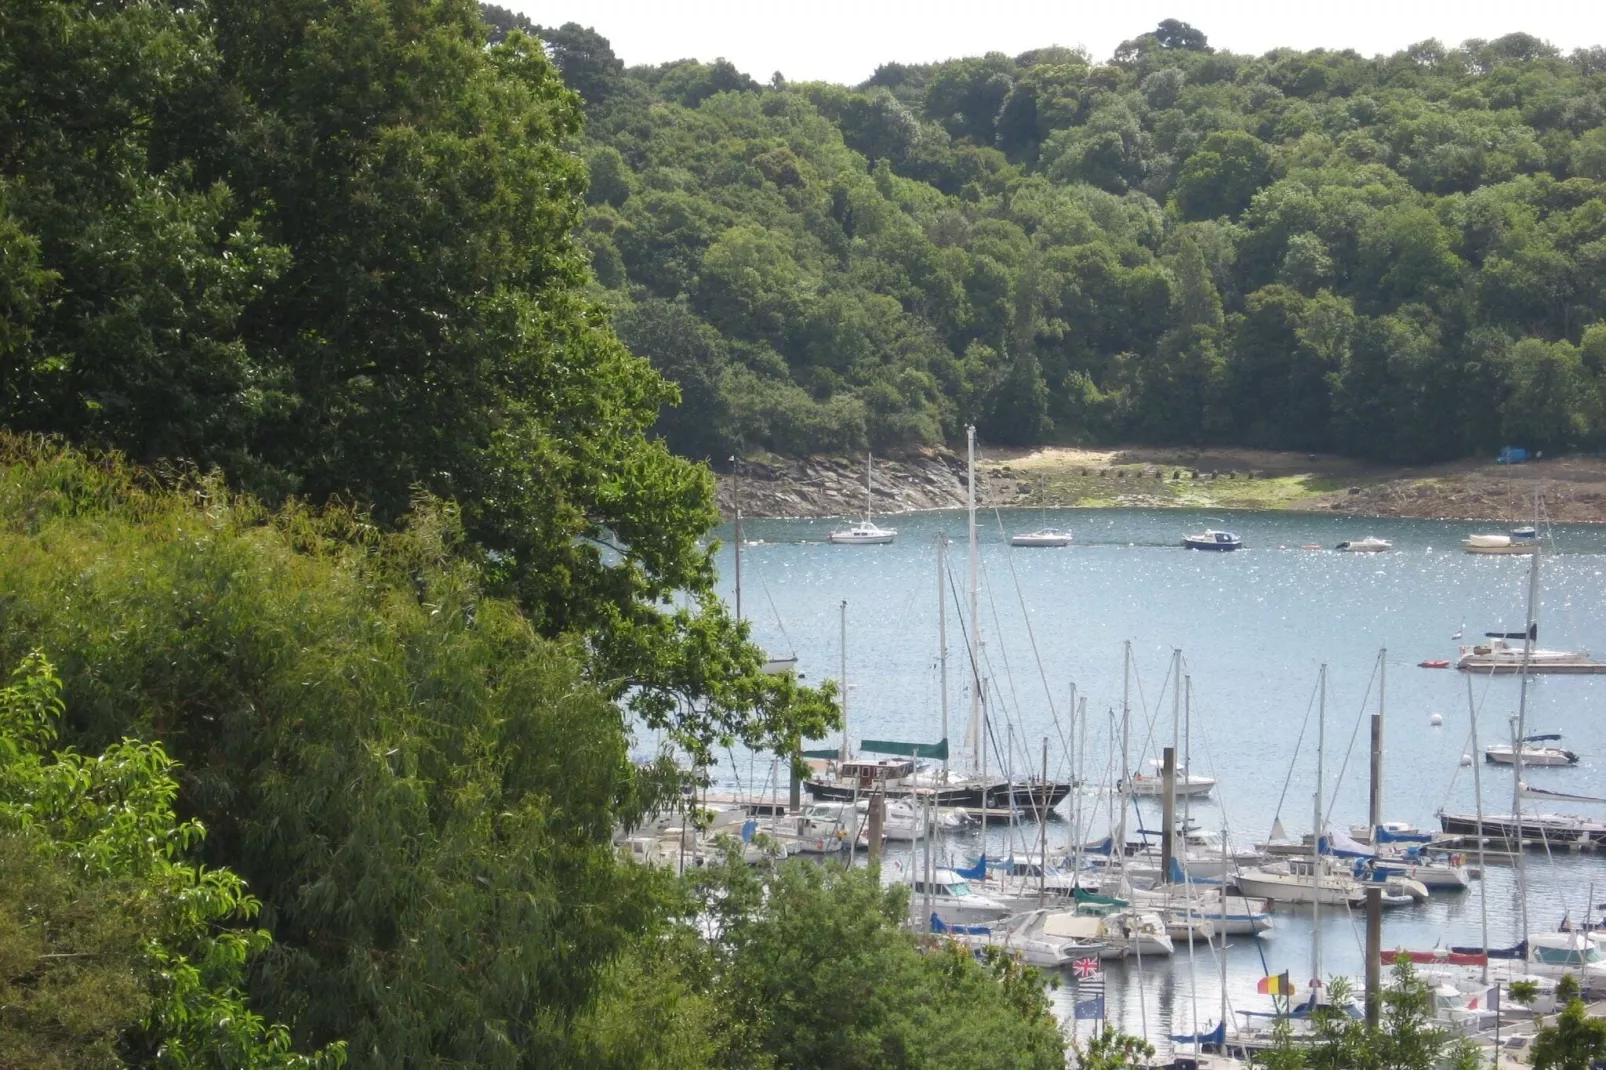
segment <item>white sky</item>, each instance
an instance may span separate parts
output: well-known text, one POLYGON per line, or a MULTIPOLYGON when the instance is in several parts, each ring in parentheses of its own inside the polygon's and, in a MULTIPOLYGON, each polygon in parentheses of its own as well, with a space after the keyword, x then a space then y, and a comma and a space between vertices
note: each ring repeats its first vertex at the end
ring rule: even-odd
POLYGON ((1175 17, 1204 31, 1214 47, 1256 55, 1277 47, 1355 49, 1365 55, 1391 52, 1431 36, 1453 45, 1470 38, 1492 38, 1516 31, 1531 33, 1566 51, 1606 43, 1606 0, 1531 0, 1527 3, 1456 0, 1131 0, 1099 3, 1008 0, 962 3, 951 0, 788 0, 499 0, 502 6, 525 11, 537 24, 558 25, 571 21, 596 28, 628 66, 690 57, 707 61, 722 56, 762 82, 778 69, 787 79, 859 83, 884 61, 925 62, 998 50, 1011 55, 1051 44, 1086 47, 1096 59, 1107 58, 1121 41, 1152 29, 1162 18, 1175 17))

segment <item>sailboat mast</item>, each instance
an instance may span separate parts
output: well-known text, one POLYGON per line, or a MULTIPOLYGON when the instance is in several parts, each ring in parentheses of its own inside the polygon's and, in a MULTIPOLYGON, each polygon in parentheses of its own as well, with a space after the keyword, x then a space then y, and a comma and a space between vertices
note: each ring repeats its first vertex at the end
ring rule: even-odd
MULTIPOLYGON (((1126 782, 1128 791, 1131 791, 1129 753, 1131 642, 1129 639, 1124 641, 1122 714, 1121 727, 1121 767, 1118 782, 1126 782)), ((1124 852, 1126 840, 1126 813, 1124 799, 1120 806, 1120 814, 1117 825, 1117 847, 1124 852)))
MULTIPOLYGON (((1516 724, 1516 737, 1513 741, 1513 817, 1516 835, 1516 854, 1517 891, 1521 905, 1521 933, 1523 942, 1528 939, 1528 916, 1521 802, 1523 741, 1526 735, 1526 706, 1531 658, 1537 630, 1537 602, 1541 549, 1536 536, 1530 563, 1523 651, 1519 682, 1519 706, 1516 724)), ((1535 513, 1539 509, 1535 499, 1535 513)))
POLYGON ((1318 731, 1318 739, 1316 755, 1316 785, 1314 795, 1314 830, 1312 844, 1313 916, 1312 965, 1313 986, 1320 984, 1321 972, 1321 934, 1320 927, 1321 865, 1320 846, 1323 833, 1324 756, 1325 740, 1325 707, 1327 667, 1324 662, 1320 668, 1318 731))
POLYGON ((946 600, 945 593, 946 565, 946 547, 947 541, 945 533, 939 533, 937 539, 937 590, 939 614, 939 682, 941 714, 941 737, 945 742, 942 772, 942 783, 947 785, 949 769, 946 742, 949 736, 948 651, 946 632, 946 600))
POLYGON ((967 425, 968 590, 970 623, 969 636, 969 656, 972 680, 970 721, 967 730, 967 747, 971 750, 974 767, 979 769, 985 761, 985 749, 981 734, 982 701, 981 690, 978 577, 978 558, 975 481, 975 425, 967 425))
POLYGON ((840 748, 841 760, 847 761, 849 754, 848 701, 848 685, 846 671, 846 620, 847 600, 842 600, 840 604, 839 635, 839 681, 841 690, 840 703, 843 719, 842 739, 840 748))
POLYGON ((1487 952, 1489 947, 1487 897, 1487 881, 1481 877, 1486 872, 1485 853, 1485 830, 1484 826, 1478 739, 1477 732, 1477 713, 1473 693, 1472 675, 1468 673, 1466 679, 1471 729, 1471 741, 1477 826, 1477 855, 1480 878, 1479 891, 1483 948, 1485 953, 1482 971, 1482 982, 1488 983, 1488 967, 1487 952))
POLYGON ((867 526, 872 519, 872 473, 873 461, 872 454, 867 450, 866 498, 865 517, 867 526))

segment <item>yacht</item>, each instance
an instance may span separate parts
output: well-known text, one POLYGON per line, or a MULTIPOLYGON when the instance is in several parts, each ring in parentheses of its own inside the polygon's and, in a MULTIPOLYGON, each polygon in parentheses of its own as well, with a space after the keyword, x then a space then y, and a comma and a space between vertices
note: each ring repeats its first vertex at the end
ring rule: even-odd
POLYGON ((998 948, 1025 964, 1047 969, 1064 968, 1077 959, 1091 956, 1102 957, 1109 945, 1077 935, 1060 933, 1051 920, 1060 911, 1039 909, 1010 916, 990 924, 971 926, 947 926, 934 914, 931 919, 933 932, 977 950, 985 948, 998 948))
POLYGON ((1393 548, 1390 541, 1372 536, 1357 540, 1346 540, 1336 545, 1335 549, 1342 552, 1363 553, 1373 553, 1389 551, 1393 548))
MULTIPOLYGON (((1535 745, 1560 740, 1560 734, 1527 735, 1521 742, 1520 757, 1522 766, 1561 767, 1575 765, 1579 762, 1579 757, 1575 752, 1556 746, 1535 745)), ((1518 748, 1509 742, 1487 746, 1484 752, 1485 762, 1513 766, 1518 755, 1518 748)))
POLYGON ((1477 554, 1528 554, 1534 552, 1539 540, 1536 528, 1529 526, 1513 528, 1509 534, 1472 534, 1462 542, 1463 552, 1477 554))
MULTIPOLYGON (((1160 797, 1164 796, 1163 775, 1159 770, 1163 768, 1161 759, 1149 759, 1149 766, 1157 771, 1150 774, 1135 774, 1130 779, 1120 783, 1117 788, 1121 793, 1141 797, 1160 797)), ((1174 793, 1177 797, 1185 796, 1200 797, 1209 795, 1217 782, 1215 778, 1193 774, 1184 769, 1178 769, 1175 774, 1174 793)))
POLYGON ((936 869, 930 882, 920 877, 911 881, 910 907, 913 918, 923 919, 930 915, 938 918, 946 925, 968 925, 993 921, 1012 913, 1007 904, 991 896, 976 891, 966 879, 951 869, 936 869))
MULTIPOLYGON (((1499 674, 1518 674, 1525 670, 1531 674, 1590 673, 1606 670, 1606 665, 1591 661, 1587 651, 1563 651, 1530 647, 1525 652, 1523 641, 1512 642, 1513 636, 1505 633, 1485 633, 1486 642, 1461 646, 1456 668, 1464 671, 1499 674)), ((1514 638, 1524 640, 1520 632, 1514 638)))

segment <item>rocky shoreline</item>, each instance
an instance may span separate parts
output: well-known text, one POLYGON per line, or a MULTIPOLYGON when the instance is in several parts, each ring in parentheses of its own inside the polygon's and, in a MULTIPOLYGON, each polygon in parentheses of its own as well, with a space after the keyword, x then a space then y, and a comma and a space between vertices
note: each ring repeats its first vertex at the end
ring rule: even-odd
MULTIPOLYGON (((991 452, 977 467, 977 502, 982 507, 1064 508, 1117 507, 1327 511, 1360 517, 1403 517, 1510 522, 1529 516, 1536 488, 1543 496, 1547 518, 1560 523, 1606 523, 1606 459, 1588 456, 1550 459, 1511 468, 1475 460, 1415 468, 1370 466, 1344 458, 1235 449, 1189 451, 1048 449, 991 452)), ((739 499, 744 516, 786 518, 860 516, 866 506, 864 457, 828 456, 785 458, 770 456, 741 462, 740 473, 717 473, 718 505, 728 520, 739 499)), ((876 516, 965 507, 965 458, 947 449, 927 449, 874 460, 870 505, 876 516)))

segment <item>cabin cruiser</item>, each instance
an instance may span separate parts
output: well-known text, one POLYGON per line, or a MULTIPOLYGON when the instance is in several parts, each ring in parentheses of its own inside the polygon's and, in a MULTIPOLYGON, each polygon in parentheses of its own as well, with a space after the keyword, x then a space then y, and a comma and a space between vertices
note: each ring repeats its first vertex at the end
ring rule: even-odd
POLYGON ((1134 904, 1196 919, 1209 920, 1214 934, 1256 936, 1273 928, 1268 902, 1262 900, 1227 894, 1220 886, 1210 889, 1191 884, 1185 887, 1172 884, 1145 890, 1132 890, 1129 897, 1134 904))
POLYGON ((1579 755, 1562 747, 1538 745, 1561 740, 1560 734, 1541 734, 1524 737, 1520 742, 1520 748, 1510 743, 1494 744, 1484 749, 1485 762, 1504 765, 1515 765, 1519 753, 1522 766, 1561 767, 1575 765, 1579 762, 1579 755))
POLYGON ((1073 540, 1071 532, 1065 532, 1049 529, 1042 529, 1034 532, 1014 535, 1010 540, 1011 545, 1017 547, 1064 547, 1070 545, 1073 540))
POLYGON ((859 545, 879 545, 893 542, 897 534, 897 529, 882 528, 866 518, 846 528, 830 532, 827 536, 827 541, 834 544, 859 545))
MULTIPOLYGON (((1128 780, 1120 781, 1117 789, 1124 794, 1143 797, 1162 797, 1164 793, 1163 774, 1157 770, 1164 768, 1161 759, 1150 759, 1148 765, 1157 771, 1149 774, 1135 774, 1128 780)), ((1215 778, 1192 774, 1185 768, 1180 768, 1175 772, 1174 795, 1179 796, 1199 797, 1208 795, 1217 782, 1215 778)))
POLYGON ((931 879, 917 878, 910 881, 911 889, 910 905, 912 916, 918 920, 937 915, 945 925, 967 925, 993 921, 1013 912, 1008 904, 992 896, 976 891, 966 879, 954 870, 938 868, 931 879))
MULTIPOLYGON (((1321 859, 1320 881, 1318 887, 1312 860, 1308 858, 1293 858, 1240 872, 1234 882, 1243 895, 1282 903, 1307 904, 1318 902, 1322 905, 1359 908, 1365 906, 1366 884, 1356 878, 1350 868, 1339 864, 1328 856, 1321 859)), ((1392 889, 1384 883, 1382 901, 1385 907, 1408 905, 1416 900, 1398 885, 1392 889)))
POLYGON ((1239 549, 1243 542, 1237 534, 1210 529, 1201 533, 1185 535, 1182 540, 1182 545, 1190 549, 1212 551, 1231 551, 1239 549))
POLYGON ((1104 944, 1100 957, 1106 959, 1116 959, 1128 957, 1167 957, 1174 954, 1175 946, 1162 914, 1152 910, 1129 907, 1111 910, 1101 915, 1084 907, 1076 911, 1046 911, 1040 923, 1043 932, 1089 944, 1104 944))
POLYGON ((1526 672, 1534 674, 1574 672, 1593 667, 1588 651, 1573 651, 1553 650, 1531 647, 1525 651, 1523 642, 1512 643, 1511 639, 1524 639, 1522 632, 1513 636, 1500 633, 1486 633, 1486 642, 1460 646, 1457 668, 1467 671, 1503 674, 1526 672))
POLYGON ((1336 545, 1335 549, 1342 552, 1363 553, 1372 553, 1390 551, 1393 547, 1390 541, 1373 536, 1357 540, 1346 540, 1336 545))

